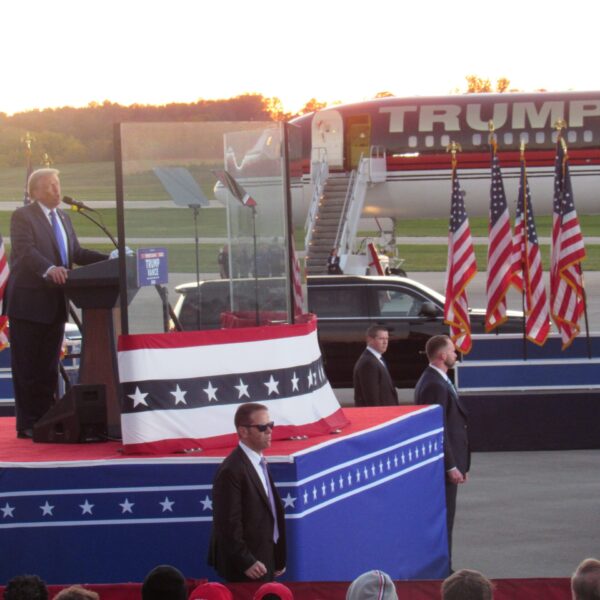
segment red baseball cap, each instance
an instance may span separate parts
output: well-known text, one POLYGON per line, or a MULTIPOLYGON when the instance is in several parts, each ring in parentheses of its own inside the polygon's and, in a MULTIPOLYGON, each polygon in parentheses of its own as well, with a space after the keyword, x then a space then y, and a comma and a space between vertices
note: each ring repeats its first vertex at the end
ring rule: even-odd
POLYGON ((215 582, 207 582, 197 586, 191 593, 188 600, 233 600, 233 596, 230 590, 222 584, 215 582))
POLYGON ((253 600, 261 600, 268 594, 273 594, 279 596, 283 600, 293 600, 293 594, 291 590, 286 586, 280 583, 274 582, 270 582, 264 584, 258 589, 253 597, 253 600))

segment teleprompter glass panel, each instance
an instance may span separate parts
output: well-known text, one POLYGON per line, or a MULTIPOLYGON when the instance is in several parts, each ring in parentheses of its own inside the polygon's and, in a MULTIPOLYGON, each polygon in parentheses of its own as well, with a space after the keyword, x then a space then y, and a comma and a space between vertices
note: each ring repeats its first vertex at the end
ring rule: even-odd
MULTIPOLYGON (((135 261, 128 261, 127 286, 140 286, 127 308, 124 329, 130 333, 154 333, 174 328, 177 316, 174 310, 179 294, 176 289, 179 284, 233 278, 227 285, 229 292, 222 299, 223 312, 240 311, 255 313, 258 305, 258 311, 269 311, 269 320, 287 320, 289 316, 287 293, 281 288, 288 271, 283 163, 281 153, 282 126, 271 123, 249 122, 179 122, 175 123, 122 123, 117 132, 121 160, 117 164, 117 175, 121 170, 122 192, 119 207, 122 244, 137 256, 135 261), (231 178, 241 186, 246 186, 257 204, 252 211, 218 181, 218 173, 231 170, 231 178), (270 286, 269 278, 280 278, 277 285, 270 286), (256 278, 263 280, 256 295, 256 278), (268 293, 272 286, 277 293, 268 293)), ((205 320, 199 317, 196 328, 203 329, 205 320)), ((194 304, 201 311, 203 303, 199 298, 194 304)), ((188 325, 193 316, 186 314, 188 325)))

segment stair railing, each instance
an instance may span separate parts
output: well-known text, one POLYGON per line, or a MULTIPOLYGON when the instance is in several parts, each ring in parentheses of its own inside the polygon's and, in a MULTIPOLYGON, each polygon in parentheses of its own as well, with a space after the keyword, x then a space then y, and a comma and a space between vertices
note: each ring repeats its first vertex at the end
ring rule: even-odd
POLYGON ((324 187, 327 181, 329 175, 329 171, 326 148, 316 147, 312 149, 311 170, 311 179, 313 186, 313 193, 305 225, 305 249, 308 254, 321 199, 323 194, 324 187))

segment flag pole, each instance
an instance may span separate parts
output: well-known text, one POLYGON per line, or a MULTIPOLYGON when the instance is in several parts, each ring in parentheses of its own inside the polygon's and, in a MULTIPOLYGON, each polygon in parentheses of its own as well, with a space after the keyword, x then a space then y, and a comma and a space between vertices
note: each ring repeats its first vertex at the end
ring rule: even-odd
MULTIPOLYGON (((577 267, 581 281, 581 286, 583 305, 584 320, 586 331, 586 343, 588 359, 592 358, 591 338, 590 337, 588 312, 587 301, 587 296, 584 283, 584 276, 581 261, 577 262, 577 267)), ((563 170, 563 182, 568 158, 567 145, 562 135, 562 129, 568 126, 564 120, 558 120, 556 126, 558 133, 559 139, 564 151, 563 164, 562 166, 563 170)))
MULTIPOLYGON (((576 266, 581 280, 581 286, 583 306, 584 320, 586 331, 586 343, 588 359, 592 358, 591 340, 590 335, 587 302, 587 296, 584 283, 583 269, 580 261, 578 261, 576 266)), ((563 176, 562 180, 564 183, 568 159, 568 149, 567 144, 562 134, 562 130, 567 127, 567 123, 564 119, 560 119, 555 123, 555 127, 558 133, 558 140, 562 147, 564 152, 563 156, 562 169, 563 176)))
POLYGON ((259 297, 258 274, 257 247, 256 222, 256 210, 255 206, 251 206, 252 213, 253 233, 254 267, 255 289, 255 314, 256 326, 259 326, 260 322, 259 315, 259 297))
MULTIPOLYGON (((523 213, 523 241, 525 246, 524 251, 521 255, 521 262, 522 278, 523 282, 521 298, 522 302, 523 322, 522 328, 523 332, 523 360, 528 361, 527 341, 526 304, 526 295, 527 291, 526 284, 529 280, 529 272, 524 272, 529 269, 529 260, 522 261, 522 257, 527 255, 528 234, 527 229, 528 225, 527 204, 525 200, 527 187, 526 174, 525 151, 526 145, 524 141, 521 141, 520 150, 520 158, 523 166, 524 180, 522 183, 523 203, 522 209, 523 213)), ((518 202, 522 201, 519 195, 518 202)))
POLYGON ((24 190, 23 203, 25 205, 30 204, 31 200, 29 196, 28 185, 29 177, 32 172, 32 143, 35 139, 28 130, 25 135, 21 140, 25 144, 26 167, 26 174, 24 190))
MULTIPOLYGON (((497 139, 495 133, 495 129, 494 125, 493 120, 488 120, 489 138, 489 142, 491 150, 491 161, 492 165, 497 153, 497 139)), ((488 259, 489 257, 489 248, 491 244, 491 229, 488 229, 488 259)), ((495 326, 494 328, 496 337, 499 335, 499 327, 495 326)), ((489 270, 490 266, 488 261, 487 267, 488 271, 488 278, 489 276, 489 270)), ((493 173, 492 175, 492 182, 493 180, 493 173)), ((487 313, 486 315, 486 322, 487 320, 487 313)), ((487 226, 491 228, 491 225, 487 226)), ((491 214, 490 219, 491 221, 491 214)), ((487 329, 487 322, 486 327, 487 329)), ((489 303, 489 297, 488 300, 489 303)))

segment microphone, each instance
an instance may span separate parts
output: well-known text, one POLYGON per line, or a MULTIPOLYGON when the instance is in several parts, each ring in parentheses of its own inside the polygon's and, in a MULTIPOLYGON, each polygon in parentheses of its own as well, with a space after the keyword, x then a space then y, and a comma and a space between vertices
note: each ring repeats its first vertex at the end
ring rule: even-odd
POLYGON ((74 199, 68 196, 63 196, 62 201, 66 204, 72 207, 72 210, 88 210, 94 212, 96 212, 82 202, 74 199))

